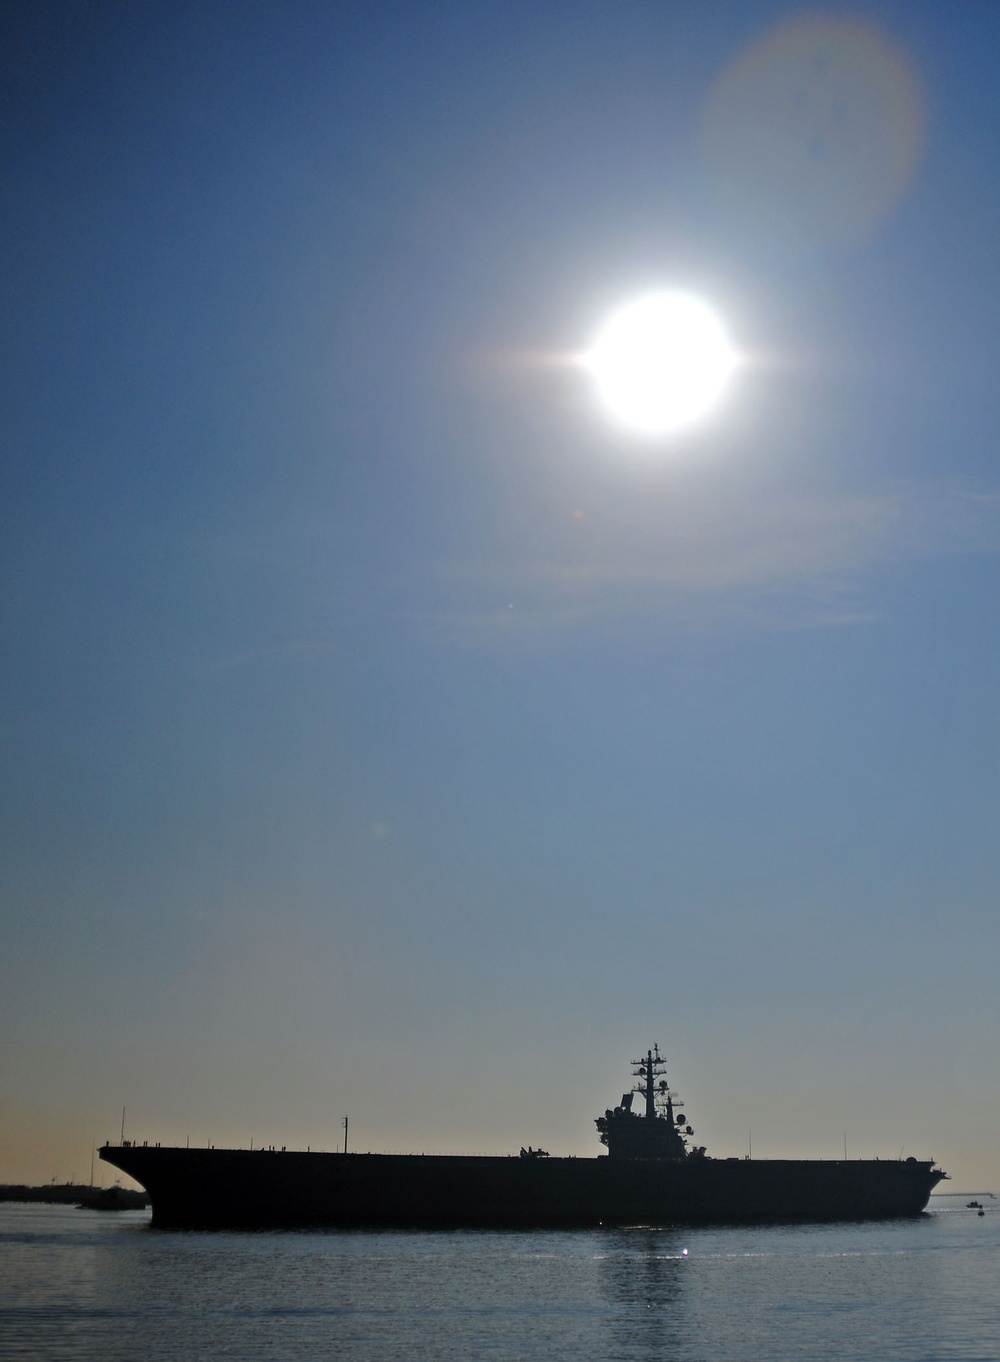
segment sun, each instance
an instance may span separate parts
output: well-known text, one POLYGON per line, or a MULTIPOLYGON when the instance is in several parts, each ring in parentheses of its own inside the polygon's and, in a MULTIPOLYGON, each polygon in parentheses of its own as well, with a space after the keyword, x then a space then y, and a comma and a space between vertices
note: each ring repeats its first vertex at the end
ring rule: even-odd
POLYGON ((594 378, 600 396, 611 413, 631 429, 651 433, 670 433, 694 424, 716 407, 727 391, 738 361, 717 315, 700 297, 680 292, 664 291, 646 295, 623 307, 609 318, 582 360, 594 378))

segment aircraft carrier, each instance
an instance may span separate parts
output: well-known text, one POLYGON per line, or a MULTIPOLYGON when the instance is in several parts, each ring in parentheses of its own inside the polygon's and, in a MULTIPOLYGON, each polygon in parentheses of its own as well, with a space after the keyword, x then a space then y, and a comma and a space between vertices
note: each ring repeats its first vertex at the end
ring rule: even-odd
POLYGON ((634 1088, 595 1121, 606 1154, 592 1158, 556 1157, 530 1147, 510 1156, 390 1154, 171 1147, 126 1141, 101 1147, 100 1157, 141 1183, 151 1199, 153 1226, 165 1228, 396 1227, 447 1228, 527 1228, 717 1222, 835 1221, 915 1216, 925 1209, 932 1189, 947 1175, 930 1159, 821 1160, 717 1159, 690 1143, 694 1133, 665 1079, 665 1060, 655 1046, 633 1064, 634 1088), (632 1110, 638 1094, 642 1111, 632 1110))

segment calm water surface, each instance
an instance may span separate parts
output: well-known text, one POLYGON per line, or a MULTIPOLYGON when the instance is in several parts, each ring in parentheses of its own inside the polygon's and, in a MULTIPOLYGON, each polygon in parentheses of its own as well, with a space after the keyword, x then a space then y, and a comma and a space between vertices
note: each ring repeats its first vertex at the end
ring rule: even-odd
POLYGON ((964 1209, 965 1197, 934 1197, 930 1213, 914 1221, 840 1226, 686 1229, 665 1228, 523 1233, 188 1233, 151 1231, 147 1213, 104 1214, 59 1207, 0 1205, 0 1358, 110 1362, 328 1358, 351 1362, 478 1359, 557 1362, 665 1360, 719 1362, 737 1359, 937 1362, 995 1362, 1000 1356, 1000 1204, 984 1197, 986 1216, 964 1209))

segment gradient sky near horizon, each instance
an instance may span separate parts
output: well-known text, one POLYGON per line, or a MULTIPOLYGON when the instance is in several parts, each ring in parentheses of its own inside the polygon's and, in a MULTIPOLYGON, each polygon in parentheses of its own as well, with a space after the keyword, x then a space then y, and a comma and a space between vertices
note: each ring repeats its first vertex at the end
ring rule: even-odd
POLYGON ((785 4, 739 3, 140 3, 10 4, 3 19, 2 776, 3 899, 0 908, 0 1182, 87 1178, 92 1144, 120 1133, 164 1142, 337 1147, 346 1113, 354 1149, 598 1153, 592 1120, 629 1085, 629 1060, 656 1041, 708 1152, 776 1156, 936 1156, 962 1189, 1000 1185, 1000 629, 1000 80, 1000 7, 889 0, 815 14, 785 4), (620 304, 659 287, 693 291, 716 307, 744 360, 729 398, 710 420, 672 437, 637 436, 610 421, 573 357, 620 304))

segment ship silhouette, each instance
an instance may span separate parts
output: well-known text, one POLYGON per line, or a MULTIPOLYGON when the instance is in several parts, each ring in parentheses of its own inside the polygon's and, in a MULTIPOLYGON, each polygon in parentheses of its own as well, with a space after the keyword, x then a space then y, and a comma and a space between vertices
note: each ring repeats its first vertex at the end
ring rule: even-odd
POLYGON ((932 1159, 818 1160, 716 1159, 689 1142, 694 1132, 665 1078, 665 1061, 656 1045, 632 1065, 636 1086, 595 1121, 606 1154, 591 1158, 559 1157, 529 1146, 510 1156, 390 1154, 296 1151, 271 1147, 257 1150, 177 1148, 126 1141, 101 1147, 100 1157, 137 1180, 151 1197, 153 1226, 169 1228, 373 1227, 514 1228, 717 1222, 833 1221, 914 1216, 925 1209, 932 1189, 947 1176, 932 1159), (644 1111, 633 1110, 636 1095, 643 1099, 644 1111))

